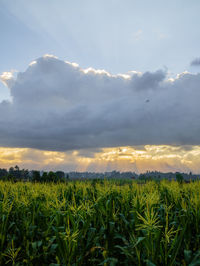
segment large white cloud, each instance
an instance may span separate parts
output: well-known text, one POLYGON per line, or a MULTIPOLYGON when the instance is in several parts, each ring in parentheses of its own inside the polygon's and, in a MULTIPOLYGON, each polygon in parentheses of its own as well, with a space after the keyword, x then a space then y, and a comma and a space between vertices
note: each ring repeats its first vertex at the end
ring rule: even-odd
POLYGON ((163 71, 139 73, 132 71, 125 75, 112 75, 104 71, 89 69, 82 69, 78 65, 60 60, 51 56, 44 56, 31 63, 26 71, 18 74, 15 80, 8 76, 1 79, 10 87, 12 102, 0 102, 0 146, 19 147, 27 147, 41 149, 63 151, 64 150, 132 145, 159 144, 186 145, 200 145, 200 74, 183 73, 174 79, 168 79, 167 74, 163 71))

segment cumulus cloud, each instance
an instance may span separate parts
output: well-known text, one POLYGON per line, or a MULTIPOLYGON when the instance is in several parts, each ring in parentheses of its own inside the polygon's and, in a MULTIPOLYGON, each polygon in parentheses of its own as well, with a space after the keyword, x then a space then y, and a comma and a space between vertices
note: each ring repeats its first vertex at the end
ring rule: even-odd
POLYGON ((14 78, 13 73, 15 71, 11 71, 9 72, 4 72, 0 75, 0 79, 5 86, 10 87, 12 86, 14 82, 14 78))
POLYGON ((191 62, 191 66, 200 66, 200 58, 196 58, 191 62))
POLYGON ((18 73, 16 80, 6 84, 10 87, 12 102, 0 102, 0 146, 17 147, 26 147, 47 150, 61 151, 77 149, 124 146, 129 145, 163 144, 186 145, 200 145, 200 107, 199 103, 200 93, 200 74, 183 73, 174 79, 169 79, 164 71, 149 72, 141 73, 132 71, 124 75, 113 75, 103 70, 83 69, 76 64, 62 61, 52 56, 46 55, 32 62, 24 73, 18 73))

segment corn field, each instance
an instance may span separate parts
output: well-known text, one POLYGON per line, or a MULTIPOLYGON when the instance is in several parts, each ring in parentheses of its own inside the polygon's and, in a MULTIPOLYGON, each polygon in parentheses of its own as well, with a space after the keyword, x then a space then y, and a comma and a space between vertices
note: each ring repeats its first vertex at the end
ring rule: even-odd
POLYGON ((107 265, 147 265, 151 266, 158 265, 200 265, 200 182, 198 181, 187 184, 180 184, 175 181, 148 182, 144 184, 139 184, 135 181, 105 180, 91 181, 70 181, 66 183, 58 184, 22 183, 0 182, 0 265, 107 265))

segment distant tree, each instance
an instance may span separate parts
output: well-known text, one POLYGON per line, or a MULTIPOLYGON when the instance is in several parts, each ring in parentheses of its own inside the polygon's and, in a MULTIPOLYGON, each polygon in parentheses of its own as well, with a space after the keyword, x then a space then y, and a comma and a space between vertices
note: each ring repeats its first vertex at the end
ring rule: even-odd
POLYGON ((21 178, 21 173, 19 167, 16 165, 14 168, 14 176, 16 180, 22 179, 21 178))
POLYGON ((55 173, 57 177, 61 180, 62 179, 64 179, 65 175, 66 174, 62 171, 58 171, 55 173))
POLYGON ((14 175, 14 167, 10 167, 9 169, 9 173, 10 175, 14 175))
POLYGON ((32 172, 32 180, 35 182, 39 182, 40 180, 40 172, 35 170, 33 171, 32 172))
POLYGON ((20 178, 24 180, 28 180, 29 178, 29 173, 28 169, 24 169, 20 170, 20 178))
POLYGON ((6 177, 8 173, 6 169, 0 169, 0 179, 4 179, 4 177, 6 177))
POLYGON ((180 184, 183 183, 184 178, 183 177, 181 173, 176 173, 176 179, 180 184))
POLYGON ((48 181, 51 182, 58 182, 58 178, 54 172, 52 171, 51 170, 48 174, 48 181))
POLYGON ((13 175, 9 173, 3 178, 3 180, 8 181, 12 181, 12 182, 16 181, 13 175))
POLYGON ((139 177, 140 180, 146 180, 146 176, 144 174, 140 174, 139 177))
POLYGON ((48 176, 47 172, 43 172, 41 179, 42 182, 48 182, 48 176))
POLYGON ((20 171, 19 166, 16 165, 14 168, 15 171, 19 172, 20 171))
POLYGON ((21 179, 21 177, 22 179, 21 172, 18 166, 17 165, 14 167, 10 167, 9 170, 8 175, 9 173, 10 178, 8 179, 11 179, 11 175, 13 180, 13 181, 17 181, 21 179))

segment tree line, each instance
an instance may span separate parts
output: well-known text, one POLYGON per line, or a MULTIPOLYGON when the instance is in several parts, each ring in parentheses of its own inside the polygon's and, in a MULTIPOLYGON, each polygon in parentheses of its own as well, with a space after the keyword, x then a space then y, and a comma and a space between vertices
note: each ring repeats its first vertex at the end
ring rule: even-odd
POLYGON ((62 171, 58 171, 54 172, 52 171, 48 172, 44 172, 40 173, 41 172, 36 170, 30 171, 27 169, 20 169, 17 165, 14 167, 10 167, 9 170, 1 168, 0 169, 0 180, 7 181, 14 181, 12 182, 23 181, 42 182, 63 182, 69 178, 68 174, 65 178, 65 173, 62 171))

